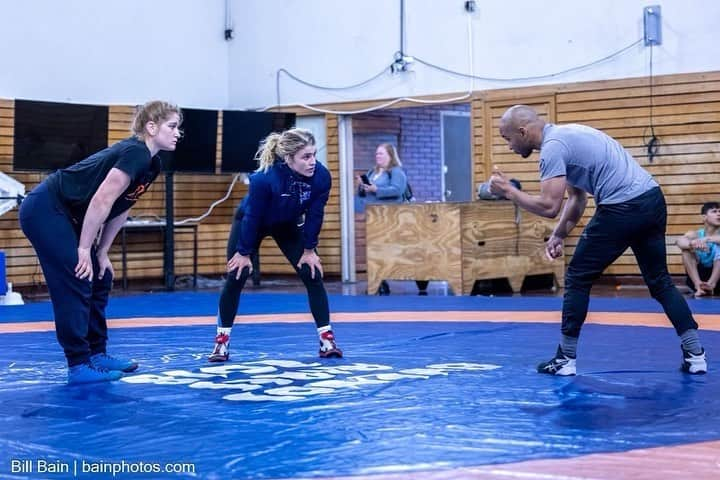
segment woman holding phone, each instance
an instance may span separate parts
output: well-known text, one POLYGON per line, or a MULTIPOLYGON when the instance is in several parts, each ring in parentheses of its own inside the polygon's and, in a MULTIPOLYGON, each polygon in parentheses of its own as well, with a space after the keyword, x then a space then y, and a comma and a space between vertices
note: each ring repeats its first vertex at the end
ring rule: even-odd
POLYGON ((388 143, 379 144, 375 153, 375 166, 366 173, 358 177, 358 195, 365 198, 365 203, 403 203, 403 196, 407 186, 407 177, 401 166, 397 151, 393 145, 388 143))
MULTIPOLYGON (((375 154, 375 166, 366 173, 358 176, 358 195, 361 201, 360 211, 364 211, 364 204, 369 203, 379 204, 402 203, 406 200, 405 195, 408 186, 407 177, 402 167, 396 148, 392 144, 385 143, 378 145, 375 154)), ((390 295, 390 289, 387 281, 383 280, 378 290, 378 295, 390 295)), ((421 295, 427 295, 428 281, 417 281, 417 285, 421 295)))

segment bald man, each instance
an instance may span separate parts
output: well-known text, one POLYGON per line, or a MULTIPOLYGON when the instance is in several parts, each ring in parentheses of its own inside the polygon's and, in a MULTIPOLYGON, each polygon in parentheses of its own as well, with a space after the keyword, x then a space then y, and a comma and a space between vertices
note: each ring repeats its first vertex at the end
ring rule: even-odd
POLYGON ((549 218, 561 217, 546 245, 546 255, 553 260, 562 254, 563 241, 574 228, 585 210, 588 194, 593 195, 597 206, 595 214, 585 228, 566 271, 562 318, 562 337, 554 358, 538 365, 538 372, 554 375, 575 375, 577 343, 581 328, 587 316, 589 293, 593 283, 628 247, 632 249, 651 295, 661 304, 681 340, 682 359, 681 370, 691 374, 707 373, 706 357, 697 332, 698 327, 685 300, 674 285, 667 269, 665 236, 667 217, 666 203, 659 185, 618 142, 601 131, 579 124, 558 125, 547 123, 529 106, 517 105, 507 110, 501 118, 500 133, 512 151, 527 159, 535 149, 540 151, 539 167, 541 180, 539 195, 531 195, 514 187, 500 170, 496 170, 491 177, 491 192, 506 197, 525 210, 549 218), (569 199, 562 208, 565 190, 569 199))

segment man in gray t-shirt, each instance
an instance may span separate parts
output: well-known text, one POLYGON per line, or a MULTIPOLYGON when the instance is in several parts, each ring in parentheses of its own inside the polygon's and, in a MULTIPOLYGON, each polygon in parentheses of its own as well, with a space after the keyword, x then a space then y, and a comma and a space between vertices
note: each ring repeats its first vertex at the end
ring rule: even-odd
POLYGON ((516 105, 507 110, 501 118, 500 132, 512 151, 527 159, 535 149, 540 151, 540 194, 533 195, 515 188, 500 170, 495 170, 491 179, 491 192, 509 199, 522 208, 541 216, 554 218, 560 214, 559 221, 546 245, 546 254, 551 260, 560 257, 563 251, 563 241, 577 224, 585 210, 588 194, 594 195, 597 211, 583 231, 566 272, 562 319, 562 338, 554 358, 538 365, 538 372, 556 375, 575 375, 577 341, 587 314, 590 290, 594 281, 628 248, 632 249, 651 294, 663 307, 681 340, 682 359, 681 370, 694 375, 707 372, 706 357, 698 336, 697 325, 684 299, 674 285, 667 269, 665 238, 667 218, 667 210, 663 194, 657 183, 617 141, 600 131, 584 125, 557 125, 545 123, 530 106, 516 105), (563 209, 565 191, 569 197, 563 209))
POLYGON ((576 124, 563 125, 545 124, 542 133, 542 143, 540 147, 540 171, 541 181, 564 175, 567 183, 594 196, 597 205, 616 204, 631 200, 653 188, 658 187, 657 183, 647 171, 643 169, 617 141, 600 131, 587 126, 576 124))

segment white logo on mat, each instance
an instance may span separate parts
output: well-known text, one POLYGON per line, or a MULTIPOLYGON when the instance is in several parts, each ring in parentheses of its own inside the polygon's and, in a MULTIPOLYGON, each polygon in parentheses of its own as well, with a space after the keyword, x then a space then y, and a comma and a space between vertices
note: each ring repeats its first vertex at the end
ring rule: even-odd
POLYGON ((339 389, 357 389, 365 386, 384 384, 405 379, 426 380, 434 376, 447 375, 452 372, 467 371, 487 371, 497 369, 500 365, 469 363, 447 363, 433 364, 420 368, 411 368, 394 371, 392 366, 376 364, 361 363, 333 366, 324 366, 320 362, 304 363, 295 361, 273 360, 227 364, 200 368, 198 371, 174 370, 165 371, 160 374, 146 374, 124 377, 122 381, 135 384, 184 385, 198 389, 220 389, 234 392, 223 396, 223 399, 233 401, 292 401, 301 400, 314 395, 330 394, 339 389))

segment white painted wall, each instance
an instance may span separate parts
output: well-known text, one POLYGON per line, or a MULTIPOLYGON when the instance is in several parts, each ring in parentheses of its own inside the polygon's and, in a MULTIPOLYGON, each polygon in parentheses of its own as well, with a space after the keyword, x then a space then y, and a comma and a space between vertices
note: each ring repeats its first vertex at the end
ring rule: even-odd
MULTIPOLYGON (((0 97, 110 104, 135 104, 151 98, 165 98, 191 108, 263 108, 278 103, 276 75, 281 67, 312 83, 336 87, 362 82, 388 67, 400 45, 399 0, 231 0, 235 37, 230 43, 223 40, 225 0, 0 0, 0 97)), ((453 70, 470 72, 468 24, 472 27, 473 62, 475 75, 512 78, 550 74, 599 59, 642 37, 642 7, 660 3, 663 15, 663 45, 654 49, 655 74, 720 70, 720 58, 712 48, 720 38, 720 2, 713 0, 513 0, 477 0, 478 11, 470 16, 463 9, 464 0, 406 0, 406 53, 453 70)), ((386 73, 368 85, 350 90, 324 91, 304 86, 283 75, 280 86, 280 104, 331 102, 461 92, 471 87, 470 82, 415 63, 411 72, 393 76, 386 73)), ((514 82, 474 81, 473 88, 481 89, 643 76, 648 74, 649 49, 638 45, 620 57, 578 72, 546 79, 514 82)))
MULTIPOLYGON (((474 74, 488 77, 513 78, 551 74, 600 59, 643 37, 642 11, 644 6, 658 4, 662 6, 663 44, 654 48, 654 74, 665 74, 720 70, 720 56, 715 54, 713 47, 720 39, 720 2, 713 0, 559 0, 542 2, 535 0, 479 0, 477 10, 471 17, 474 74)), ((306 81, 326 86, 346 86, 368 79, 390 64, 400 44, 400 0, 232 0, 236 37, 230 47, 230 106, 235 107, 265 107, 277 104, 276 73, 282 67, 306 81)), ((464 0, 405 0, 406 53, 452 70, 470 72, 468 31, 468 14, 463 10, 464 0)), ((411 73, 392 76, 388 73, 364 87, 340 91, 324 91, 302 85, 286 76, 280 78, 280 104, 332 102, 357 99, 373 99, 467 91, 471 82, 415 63, 411 73)), ((621 56, 587 69, 546 79, 508 82, 475 80, 473 88, 482 89, 644 76, 649 72, 649 48, 637 45, 621 56)))
POLYGON ((223 38, 225 7, 225 0, 0 0, 0 98, 17 98, 81 103, 134 104, 157 98, 167 99, 187 107, 225 108, 228 103, 228 46, 223 38))

